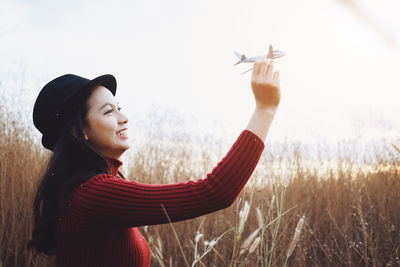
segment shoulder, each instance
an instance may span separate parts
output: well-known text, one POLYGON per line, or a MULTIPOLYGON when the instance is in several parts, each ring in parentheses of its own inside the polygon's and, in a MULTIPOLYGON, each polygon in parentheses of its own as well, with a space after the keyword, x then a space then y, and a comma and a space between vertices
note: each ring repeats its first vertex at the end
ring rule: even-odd
POLYGON ((77 189, 95 185, 103 182, 109 180, 118 179, 122 179, 114 175, 102 173, 100 174, 94 174, 87 176, 87 179, 77 187, 77 189))
POLYGON ((108 179, 119 178, 113 175, 107 174, 102 173, 102 174, 97 173, 88 171, 89 172, 82 172, 76 173, 70 176, 67 182, 63 184, 60 193, 61 197, 66 203, 70 203, 76 194, 82 193, 82 189, 86 189, 92 187, 100 182, 108 179))
POLYGON ((119 177, 115 175, 101 173, 103 174, 98 174, 92 175, 87 179, 76 187, 72 193, 72 197, 80 195, 86 195, 92 193, 99 193, 101 190, 102 192, 113 189, 111 189, 113 186, 123 184, 127 182, 124 178, 119 177))

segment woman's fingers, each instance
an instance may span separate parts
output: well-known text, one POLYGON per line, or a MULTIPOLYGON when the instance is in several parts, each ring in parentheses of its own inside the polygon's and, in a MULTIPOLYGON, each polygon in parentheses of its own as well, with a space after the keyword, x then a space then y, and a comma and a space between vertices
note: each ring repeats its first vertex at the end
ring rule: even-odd
POLYGON ((257 82, 263 83, 267 83, 271 84, 274 83, 274 63, 271 59, 271 61, 267 60, 268 61, 261 61, 255 62, 253 66, 252 81, 257 82))
POLYGON ((259 75, 260 72, 261 62, 255 62, 253 65, 252 78, 254 78, 254 77, 259 75))
POLYGON ((253 66, 252 79, 253 82, 270 84, 279 87, 279 71, 275 69, 275 64, 273 60, 269 61, 261 61, 255 62, 253 66))
POLYGON ((268 66, 268 64, 269 66, 268 61, 260 61, 260 72, 261 78, 263 75, 264 77, 267 72, 268 66))
POLYGON ((279 70, 276 70, 273 75, 273 83, 276 87, 280 88, 280 83, 279 79, 280 75, 279 70))
POLYGON ((266 74, 267 81, 272 81, 273 77, 274 69, 274 62, 272 61, 270 62, 269 63, 267 67, 266 74))

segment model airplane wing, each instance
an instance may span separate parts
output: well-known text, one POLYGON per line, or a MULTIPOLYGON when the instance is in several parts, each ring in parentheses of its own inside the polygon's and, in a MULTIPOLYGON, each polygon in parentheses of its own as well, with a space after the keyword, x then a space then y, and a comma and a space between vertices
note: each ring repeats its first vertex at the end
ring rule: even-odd
MULTIPOLYGON (((264 60, 268 58, 270 59, 274 59, 279 58, 285 55, 286 54, 282 51, 278 50, 274 50, 272 45, 270 44, 269 43, 268 53, 269 54, 250 58, 245 58, 247 57, 243 54, 239 53, 235 51, 234 53, 239 60, 238 62, 234 64, 234 66, 239 64, 242 63, 252 63, 256 62, 260 60, 264 60)), ((243 74, 251 70, 252 70, 252 68, 242 73, 243 74)))

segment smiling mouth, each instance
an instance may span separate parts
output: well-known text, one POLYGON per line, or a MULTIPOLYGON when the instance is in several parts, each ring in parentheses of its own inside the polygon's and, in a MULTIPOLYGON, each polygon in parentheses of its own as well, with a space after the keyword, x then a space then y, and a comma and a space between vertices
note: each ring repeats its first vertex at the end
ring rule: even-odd
POLYGON ((117 133, 118 136, 127 136, 127 129, 123 129, 119 131, 117 133))

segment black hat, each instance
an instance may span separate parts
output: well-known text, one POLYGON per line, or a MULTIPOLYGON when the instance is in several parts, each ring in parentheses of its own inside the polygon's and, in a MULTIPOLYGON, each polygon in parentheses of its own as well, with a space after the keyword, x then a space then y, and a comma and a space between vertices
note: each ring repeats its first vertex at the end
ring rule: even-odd
POLYGON ((40 92, 35 103, 33 113, 33 121, 35 126, 42 134, 42 145, 52 151, 66 122, 70 119, 74 112, 87 98, 92 91, 96 86, 101 85, 109 89, 115 96, 116 88, 116 80, 114 76, 110 74, 103 75, 91 80, 72 74, 67 74, 54 79, 46 84, 40 92))

